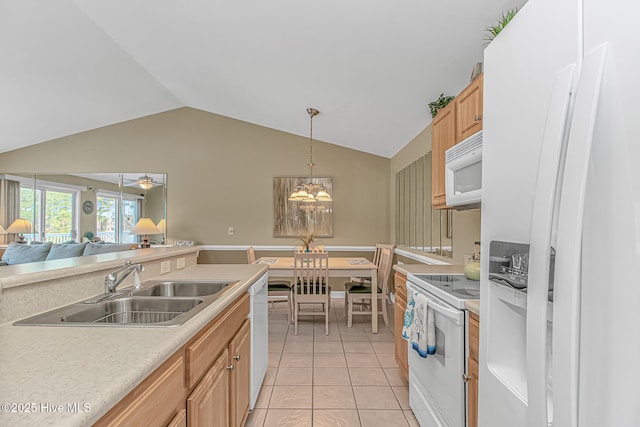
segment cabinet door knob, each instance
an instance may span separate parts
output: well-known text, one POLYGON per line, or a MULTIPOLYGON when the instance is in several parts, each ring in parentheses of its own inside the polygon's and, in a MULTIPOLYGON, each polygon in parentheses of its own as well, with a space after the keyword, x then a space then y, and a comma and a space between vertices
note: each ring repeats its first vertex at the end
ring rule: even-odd
POLYGON ((480 115, 476 115, 474 119, 477 123, 479 121, 481 120, 481 116, 480 115))
POLYGON ((473 375, 468 375, 464 373, 462 375, 462 381, 466 383, 472 380, 473 380, 473 375))
POLYGON ((234 365, 228 365, 227 368, 227 370, 232 371, 234 369, 234 365))
POLYGON ((236 355, 232 357, 234 358, 233 359, 237 361, 241 360, 240 359, 240 355, 236 355))

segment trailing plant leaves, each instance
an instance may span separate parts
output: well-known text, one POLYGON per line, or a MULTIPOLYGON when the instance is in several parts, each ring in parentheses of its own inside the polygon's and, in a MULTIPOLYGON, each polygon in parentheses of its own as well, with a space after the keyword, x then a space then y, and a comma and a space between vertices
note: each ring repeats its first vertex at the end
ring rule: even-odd
POLYGON ((436 100, 428 104, 433 119, 436 115, 437 115, 439 110, 447 106, 455 97, 453 96, 446 96, 442 93, 436 100))
POLYGON ((502 13, 496 24, 491 26, 486 27, 485 30, 488 33, 485 39, 485 46, 489 44, 508 24, 515 16, 518 12, 518 8, 517 7, 502 13))

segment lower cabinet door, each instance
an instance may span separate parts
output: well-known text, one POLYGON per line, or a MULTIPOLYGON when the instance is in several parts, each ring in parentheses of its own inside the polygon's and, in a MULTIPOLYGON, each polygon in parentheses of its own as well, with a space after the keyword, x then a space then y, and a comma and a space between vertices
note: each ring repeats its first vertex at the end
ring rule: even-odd
POLYGON ((244 425, 249 412, 250 400, 251 358, 250 343, 250 320, 246 319, 242 326, 229 345, 231 359, 229 364, 234 367, 231 373, 231 426, 236 427, 240 427, 244 425))
POLYGON ((168 425, 167 427, 185 427, 187 426, 186 417, 186 410, 182 409, 171 421, 168 425))
POLYGON ((467 407, 468 427, 477 427, 478 423, 478 364, 473 358, 467 358, 469 380, 467 383, 468 398, 467 407))
POLYGON ((191 427, 228 427, 230 419, 229 408, 229 371, 228 367, 229 353, 228 349, 225 349, 214 363, 201 381, 191 394, 187 400, 187 425, 191 427))

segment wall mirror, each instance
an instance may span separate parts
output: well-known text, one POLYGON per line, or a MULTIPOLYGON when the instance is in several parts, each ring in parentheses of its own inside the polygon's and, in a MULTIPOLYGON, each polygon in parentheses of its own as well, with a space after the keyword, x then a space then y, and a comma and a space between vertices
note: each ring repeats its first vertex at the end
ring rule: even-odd
POLYGON ((445 257, 452 258, 452 245, 453 229, 452 212, 448 210, 432 210, 431 205, 431 152, 426 154, 397 173, 395 179, 396 198, 395 203, 395 226, 396 244, 414 250, 445 257))
MULTIPOLYGON (((0 224, 6 229, 18 218, 28 219, 31 224, 31 232, 24 232, 26 241, 49 241, 56 243, 71 241, 80 242, 94 239, 117 243, 137 243, 143 236, 129 234, 140 218, 150 218, 162 233, 147 236, 151 242, 161 244, 166 241, 166 189, 167 175, 163 173, 137 173, 68 173, 24 174, 18 173, 0 174, 0 224)), ((0 235, 0 243, 6 244, 16 240, 16 234, 0 235)))

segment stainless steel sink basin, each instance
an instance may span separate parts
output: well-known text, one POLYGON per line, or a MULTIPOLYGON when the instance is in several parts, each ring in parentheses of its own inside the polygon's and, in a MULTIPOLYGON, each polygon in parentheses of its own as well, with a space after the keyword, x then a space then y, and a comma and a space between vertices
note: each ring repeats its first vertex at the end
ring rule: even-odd
POLYGON ((78 303, 18 321, 15 325, 106 326, 175 326, 183 323, 195 314, 204 300, 199 298, 172 298, 130 297, 126 296, 91 304, 78 303))
POLYGON ((160 282, 151 282, 145 283, 143 289, 133 291, 131 295, 142 296, 180 297, 197 297, 213 295, 223 290, 230 285, 238 282, 231 281, 164 281, 160 282))
POLYGON ((215 280, 211 281, 150 281, 143 283, 141 289, 125 288, 112 295, 100 295, 82 302, 53 310, 15 322, 14 325, 63 326, 115 326, 138 327, 164 327, 181 325, 219 298, 238 281, 231 280, 227 281, 215 280))
POLYGON ((91 305, 87 305, 85 309, 68 315, 62 316, 60 320, 64 322, 127 324, 142 324, 157 323, 169 321, 189 311, 204 301, 200 299, 188 298, 175 299, 165 298, 148 298, 126 297, 91 305))

